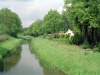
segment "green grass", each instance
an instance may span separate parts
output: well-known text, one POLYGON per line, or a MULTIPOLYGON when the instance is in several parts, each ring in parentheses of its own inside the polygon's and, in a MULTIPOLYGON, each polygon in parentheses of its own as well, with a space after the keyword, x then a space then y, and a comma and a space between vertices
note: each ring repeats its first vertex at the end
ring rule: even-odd
POLYGON ((50 68, 55 68, 59 69, 68 75, 100 75, 100 53, 95 52, 94 54, 92 51, 88 51, 87 49, 85 50, 78 46, 72 45, 67 45, 61 44, 55 41, 51 41, 47 39, 39 38, 33 38, 31 42, 31 51, 36 53, 37 56, 41 61, 43 65, 44 63, 45 67, 50 68))
POLYGON ((4 57, 7 53, 15 48, 20 45, 22 40, 20 39, 16 39, 11 37, 7 40, 2 42, 0 42, 0 58, 4 57))
POLYGON ((22 35, 18 36, 20 38, 26 40, 30 40, 31 38, 31 36, 20 36, 22 35))
POLYGON ((2 57, 6 55, 8 51, 6 48, 0 47, 0 55, 2 55, 2 57))

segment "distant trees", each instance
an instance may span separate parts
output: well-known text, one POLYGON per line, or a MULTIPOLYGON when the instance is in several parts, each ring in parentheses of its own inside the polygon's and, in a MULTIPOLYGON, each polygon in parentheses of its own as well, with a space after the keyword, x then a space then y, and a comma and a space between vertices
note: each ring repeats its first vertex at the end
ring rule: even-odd
POLYGON ((39 20, 35 21, 30 27, 29 26, 28 33, 35 36, 51 33, 55 33, 54 34, 59 32, 62 28, 62 21, 63 23, 61 15, 56 11, 58 10, 51 10, 45 15, 43 20, 39 20))
POLYGON ((43 20, 44 20, 44 24, 46 28, 45 29, 47 33, 58 33, 62 28, 61 29, 62 25, 62 19, 61 15, 56 11, 58 10, 51 10, 47 13, 49 14, 46 14, 43 20))
POLYGON ((43 26, 43 21, 38 19, 39 20, 37 20, 33 23, 32 24, 29 28, 27 32, 27 34, 34 35, 32 36, 37 36, 43 34, 44 33, 43 30, 44 30, 42 26, 43 26))
POLYGON ((0 10, 0 34, 8 34, 15 37, 17 36, 17 34, 21 29, 22 28, 21 23, 20 17, 15 13, 11 11, 11 10, 7 8, 4 8, 0 10))

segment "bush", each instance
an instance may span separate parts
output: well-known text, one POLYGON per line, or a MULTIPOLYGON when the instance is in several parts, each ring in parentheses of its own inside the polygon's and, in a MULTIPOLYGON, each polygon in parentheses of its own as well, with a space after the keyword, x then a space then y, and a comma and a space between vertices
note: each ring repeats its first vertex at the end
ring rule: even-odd
POLYGON ((59 34, 55 34, 55 38, 59 38, 60 37, 59 34))
POLYGON ((95 51, 96 51, 100 52, 100 43, 97 43, 94 47, 93 49, 95 53, 95 51))
POLYGON ((43 36, 44 39, 47 35, 47 33, 44 33, 43 36))
POLYGON ((69 34, 65 34, 65 38, 68 39, 69 39, 70 35, 69 34))
POLYGON ((69 45, 72 45, 73 44, 72 39, 68 39, 68 41, 67 41, 69 45))
POLYGON ((65 39, 69 39, 70 35, 68 34, 60 34, 60 38, 65 39))
POLYGON ((65 38, 65 34, 60 34, 60 38, 63 38, 61 39, 65 38))
POLYGON ((89 48, 89 44, 90 43, 86 42, 82 45, 83 49, 85 49, 89 48))
POLYGON ((51 39, 55 38, 54 37, 54 35, 52 34, 48 34, 48 38, 51 39))
POLYGON ((84 40, 83 36, 81 34, 77 33, 72 37, 72 40, 73 44, 78 45, 82 44, 84 40))

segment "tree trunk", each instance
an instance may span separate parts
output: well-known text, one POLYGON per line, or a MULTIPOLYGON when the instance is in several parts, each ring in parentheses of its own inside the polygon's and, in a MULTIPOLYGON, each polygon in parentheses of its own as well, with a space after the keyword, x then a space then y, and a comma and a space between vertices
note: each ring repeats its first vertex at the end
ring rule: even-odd
POLYGON ((96 31, 92 26, 92 40, 91 44, 94 46, 96 43, 96 31))
POLYGON ((56 37, 56 31, 54 26, 54 32, 53 30, 54 36, 55 39, 56 37))
POLYGON ((80 24, 79 26, 81 34, 82 35, 83 35, 82 32, 82 25, 80 24))
POLYGON ((88 40, 88 25, 83 26, 85 27, 84 36, 84 42, 88 42, 87 38, 88 40))

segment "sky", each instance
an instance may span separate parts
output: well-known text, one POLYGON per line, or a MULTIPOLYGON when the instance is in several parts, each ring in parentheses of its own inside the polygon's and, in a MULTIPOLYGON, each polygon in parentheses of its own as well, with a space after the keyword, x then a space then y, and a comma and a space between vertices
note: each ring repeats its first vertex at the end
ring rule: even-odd
POLYGON ((64 5, 64 1, 62 0, 0 0, 0 9, 4 8, 8 8, 12 10, 14 12, 18 14, 22 22, 22 26, 24 27, 28 27, 34 22, 38 19, 43 19, 43 18, 47 12, 51 9, 59 10, 58 11, 60 14, 64 5))

